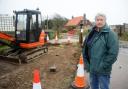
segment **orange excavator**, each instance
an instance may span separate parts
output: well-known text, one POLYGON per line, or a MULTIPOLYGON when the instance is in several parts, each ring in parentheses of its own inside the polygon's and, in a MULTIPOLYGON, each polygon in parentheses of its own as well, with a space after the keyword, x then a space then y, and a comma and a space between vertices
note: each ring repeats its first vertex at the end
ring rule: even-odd
POLYGON ((6 50, 0 54, 0 59, 10 60, 11 61, 18 60, 19 64, 20 63, 24 62, 27 63, 33 59, 37 58, 38 57, 44 53, 47 53, 48 51, 46 36, 45 32, 44 32, 42 23, 41 12, 38 10, 31 10, 25 9, 22 11, 14 11, 15 16, 13 16, 15 29, 15 36, 12 36, 2 32, 0 32, 0 44, 9 46, 10 48, 7 50, 6 50))

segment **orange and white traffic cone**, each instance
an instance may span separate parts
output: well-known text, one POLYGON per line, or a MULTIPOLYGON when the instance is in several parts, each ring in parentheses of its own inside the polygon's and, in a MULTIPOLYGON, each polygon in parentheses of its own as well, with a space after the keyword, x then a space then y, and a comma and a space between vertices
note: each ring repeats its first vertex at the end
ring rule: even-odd
POLYGON ((49 43, 49 37, 47 33, 47 43, 49 43))
POLYGON ((34 70, 34 76, 33 85, 33 89, 42 89, 41 86, 39 74, 39 70, 35 69, 37 70, 34 70))
POLYGON ((77 72, 75 79, 75 80, 72 85, 74 87, 72 88, 79 89, 87 89, 88 88, 87 79, 84 72, 84 65, 82 56, 81 55, 79 62, 77 72))
POLYGON ((56 34, 55 39, 55 44, 58 44, 58 36, 56 34))
POLYGON ((71 39, 69 35, 68 37, 67 41, 68 39, 68 44, 72 43, 70 41, 71 39))

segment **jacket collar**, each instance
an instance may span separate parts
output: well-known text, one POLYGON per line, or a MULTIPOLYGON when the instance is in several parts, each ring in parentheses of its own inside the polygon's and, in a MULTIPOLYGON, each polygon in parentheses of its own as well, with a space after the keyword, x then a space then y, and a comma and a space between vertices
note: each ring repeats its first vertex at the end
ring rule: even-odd
MULTIPOLYGON (((102 27, 100 32, 109 32, 110 30, 109 26, 107 25, 106 25, 102 27)), ((96 26, 95 26, 91 28, 93 29, 92 30, 96 29, 96 26)))

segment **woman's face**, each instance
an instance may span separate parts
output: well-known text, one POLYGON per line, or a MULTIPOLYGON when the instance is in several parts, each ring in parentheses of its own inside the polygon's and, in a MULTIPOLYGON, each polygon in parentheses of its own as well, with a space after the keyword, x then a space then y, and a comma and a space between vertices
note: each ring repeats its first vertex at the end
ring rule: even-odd
POLYGON ((101 16, 99 16, 95 19, 96 27, 100 28, 104 26, 106 22, 105 17, 101 16))

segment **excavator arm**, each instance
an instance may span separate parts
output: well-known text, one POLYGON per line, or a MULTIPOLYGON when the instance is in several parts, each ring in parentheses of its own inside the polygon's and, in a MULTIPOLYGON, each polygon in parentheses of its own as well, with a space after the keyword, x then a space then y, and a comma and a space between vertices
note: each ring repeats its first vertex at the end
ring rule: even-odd
POLYGON ((15 38, 12 36, 5 33, 0 32, 0 44, 6 45, 12 48, 18 48, 17 44, 16 46, 15 38))
POLYGON ((15 38, 14 38, 10 35, 0 32, 0 39, 1 39, 13 42, 15 41, 15 38))

